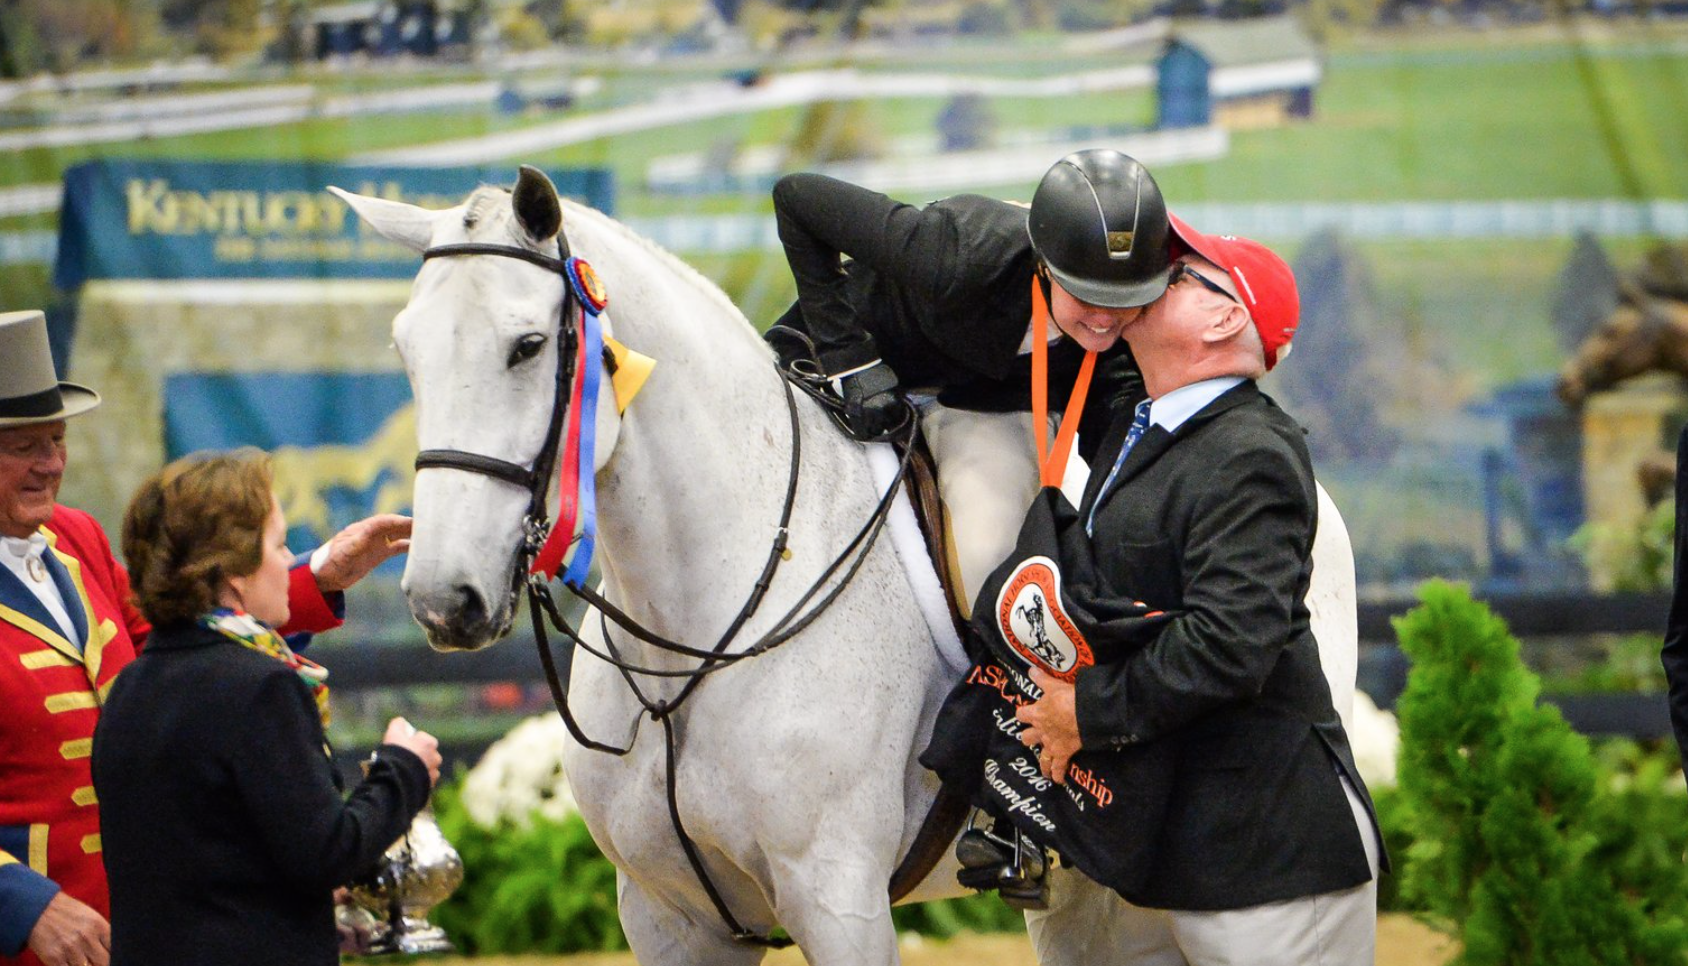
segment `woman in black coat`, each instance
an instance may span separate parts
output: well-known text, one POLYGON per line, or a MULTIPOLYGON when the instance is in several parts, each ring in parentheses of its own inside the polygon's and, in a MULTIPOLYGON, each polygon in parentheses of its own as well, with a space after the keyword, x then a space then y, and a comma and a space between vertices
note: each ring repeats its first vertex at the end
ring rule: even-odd
POLYGON ((293 653, 272 628, 286 622, 289 554, 267 457, 248 453, 177 461, 142 485, 127 513, 122 534, 139 608, 155 626, 144 653, 120 674, 105 705, 95 737, 91 767, 102 816, 103 852, 112 895, 112 963, 116 966, 239 966, 334 964, 339 961, 332 890, 368 869, 405 830, 426 802, 440 763, 436 740, 395 718, 361 783, 345 799, 325 741, 326 670, 293 653))

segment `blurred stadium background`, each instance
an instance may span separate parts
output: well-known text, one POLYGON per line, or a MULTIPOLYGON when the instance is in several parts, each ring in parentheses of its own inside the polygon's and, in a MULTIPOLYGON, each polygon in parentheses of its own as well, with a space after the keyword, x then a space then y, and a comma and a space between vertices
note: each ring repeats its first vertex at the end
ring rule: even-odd
MULTIPOLYGON (((368 511, 405 508, 413 456, 408 389, 386 333, 417 262, 360 230, 326 184, 444 207, 481 182, 512 183, 518 162, 544 167, 566 192, 620 217, 714 278, 759 327, 774 320, 794 293, 772 223, 767 189, 785 171, 823 169, 918 204, 959 190, 1023 199, 1052 160, 1082 146, 1117 146, 1149 164, 1174 209, 1203 229, 1257 236, 1288 254, 1304 289, 1304 323, 1294 360, 1265 382, 1308 427, 1321 477, 1344 512, 1356 548, 1367 650, 1361 684, 1388 708, 1405 674, 1387 621, 1423 577, 1467 580, 1513 620, 1535 668, 1564 685, 1566 713, 1592 733, 1665 735, 1662 701, 1578 695, 1604 683, 1626 692, 1660 688, 1655 651, 1669 576, 1669 501, 1646 483, 1688 416, 1680 375, 1647 375, 1569 407, 1554 394, 1556 374, 1635 286, 1667 308, 1688 299, 1688 4, 1645 0, 634 0, 5 0, 0 14, 0 306, 48 308, 59 364, 107 396, 98 416, 72 424, 73 469, 63 495, 115 530, 129 489, 162 459, 202 447, 254 444, 276 451, 296 541, 308 545, 368 511)), ((355 596, 350 631, 321 646, 341 681, 335 743, 356 750, 396 711, 433 723, 462 762, 548 701, 521 646, 424 662, 403 657, 421 642, 397 594, 395 568, 355 596)))

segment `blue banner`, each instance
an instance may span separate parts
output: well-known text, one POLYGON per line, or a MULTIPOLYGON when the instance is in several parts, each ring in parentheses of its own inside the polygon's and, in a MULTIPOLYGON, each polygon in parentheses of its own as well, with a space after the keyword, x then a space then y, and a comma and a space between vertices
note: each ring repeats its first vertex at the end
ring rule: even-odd
MULTIPOLYGON (((409 278, 417 272, 417 253, 379 237, 325 187, 332 185, 360 194, 440 209, 457 205, 480 184, 513 184, 514 166, 429 168, 351 166, 325 163, 132 161, 101 160, 76 165, 66 170, 54 284, 68 292, 93 279, 310 278, 409 278)), ((613 215, 614 177, 607 168, 548 172, 562 195, 613 215)))
POLYGON ((375 512, 406 512, 411 496, 415 450, 414 409, 404 373, 196 373, 169 375, 164 386, 164 457, 168 460, 196 451, 254 446, 272 453, 276 490, 296 546, 310 546, 328 538, 342 527, 375 512))

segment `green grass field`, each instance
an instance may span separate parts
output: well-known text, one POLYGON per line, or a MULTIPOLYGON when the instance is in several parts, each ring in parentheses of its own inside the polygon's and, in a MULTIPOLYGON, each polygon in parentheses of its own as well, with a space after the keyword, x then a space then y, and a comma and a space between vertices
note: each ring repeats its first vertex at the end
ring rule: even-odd
MULTIPOLYGON (((1688 58, 1650 29, 1636 28, 1632 36, 1595 43, 1568 40, 1499 45, 1456 33, 1436 44, 1404 38, 1399 48, 1338 49, 1330 55, 1312 123, 1235 134, 1231 155, 1215 162, 1166 166, 1156 171, 1169 195, 1192 200, 1356 200, 1688 196, 1688 114, 1688 58)), ((300 158, 334 160, 372 150, 497 132, 557 119, 556 115, 503 116, 489 109, 310 121, 276 128, 4 155, 0 185, 54 180, 65 165, 89 157, 300 158)), ((648 158, 733 137, 745 145, 786 143, 803 114, 794 108, 665 128, 576 145, 529 161, 613 166, 634 187, 648 158)), ((1154 113, 1149 91, 1056 99, 998 99, 991 104, 1001 129, 1053 128, 1079 124, 1149 123, 1154 113)), ((1022 77, 1109 66, 1109 59, 1089 55, 1080 62, 1044 55, 1034 45, 1019 57, 995 56, 982 71, 967 51, 935 53, 928 63, 874 62, 863 70, 961 70, 1022 77)), ((929 131, 942 101, 899 97, 865 104, 866 120, 888 137, 929 131)), ((677 79, 671 70, 625 69, 599 72, 605 86, 580 109, 634 101, 677 79)), ((718 70, 681 75, 680 80, 720 77, 718 70)))

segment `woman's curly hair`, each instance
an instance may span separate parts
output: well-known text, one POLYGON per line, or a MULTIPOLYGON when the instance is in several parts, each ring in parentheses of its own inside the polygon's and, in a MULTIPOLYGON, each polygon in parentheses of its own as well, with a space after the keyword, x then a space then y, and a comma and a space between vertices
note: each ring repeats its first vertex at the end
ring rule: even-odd
POLYGON ((126 512, 121 538, 137 607, 154 625, 193 620, 213 610, 228 579, 255 573, 263 558, 262 536, 272 506, 273 474, 270 456, 254 448, 218 454, 193 454, 171 463, 140 485, 126 512))

